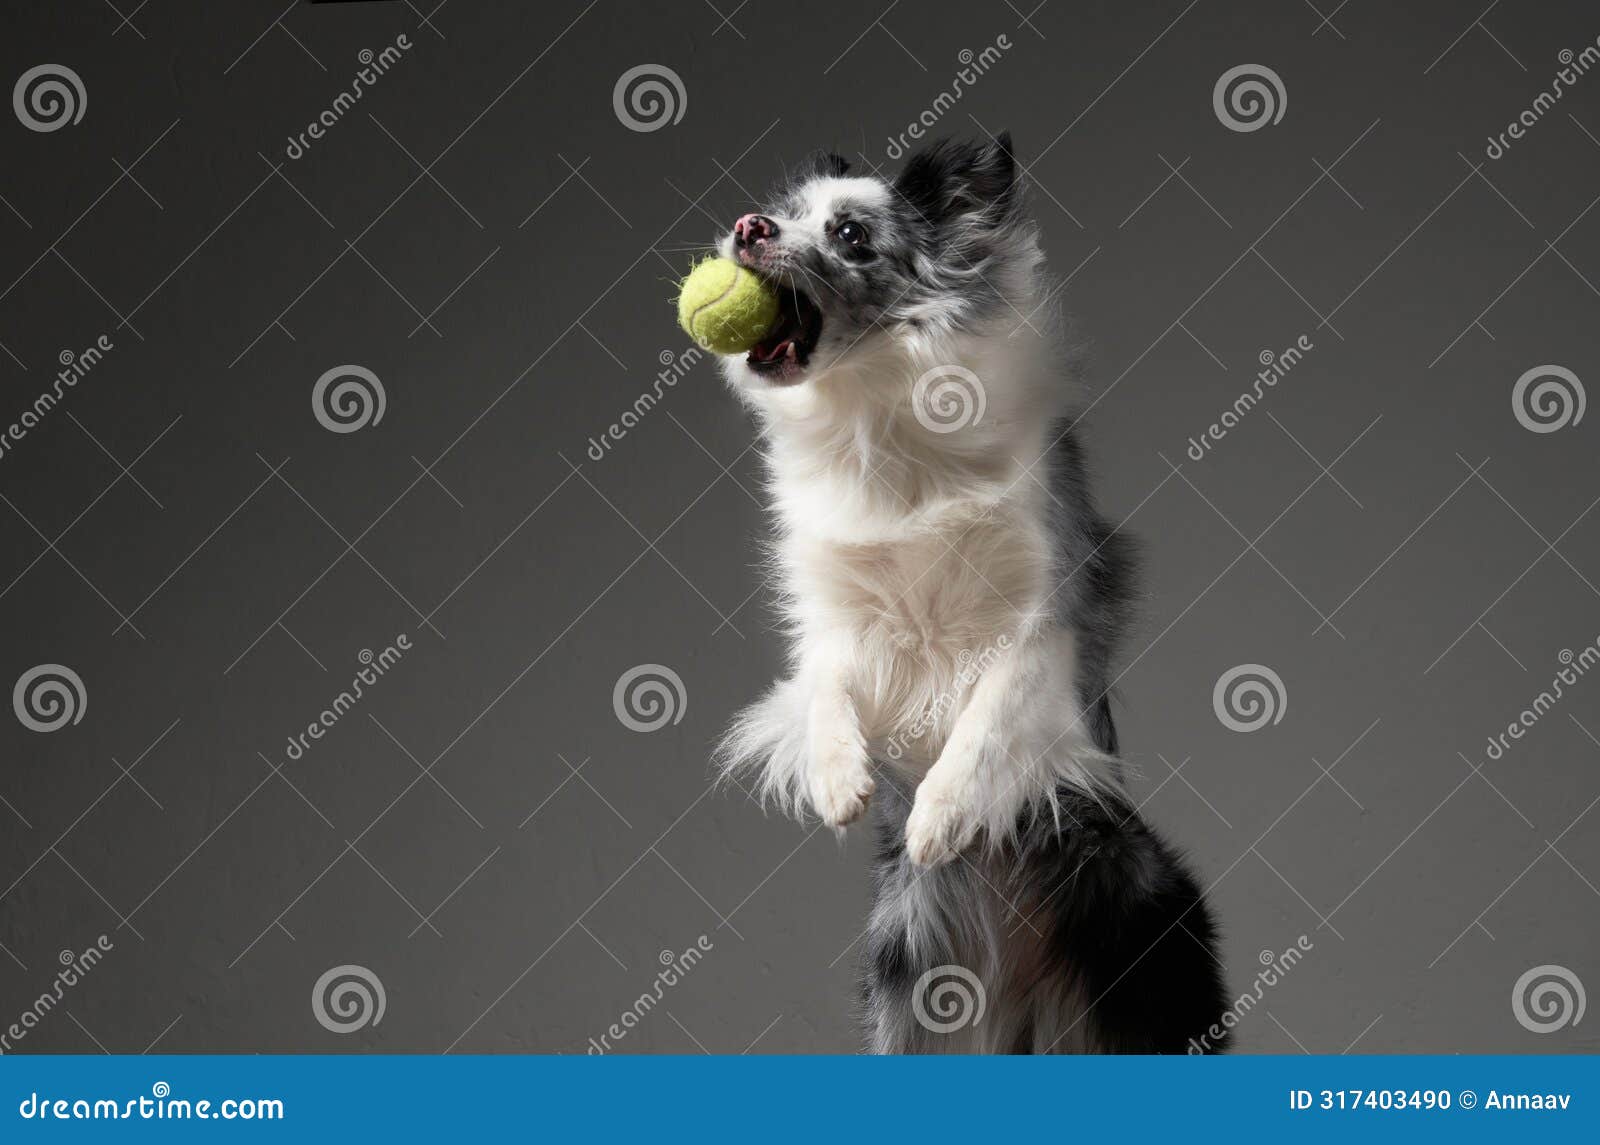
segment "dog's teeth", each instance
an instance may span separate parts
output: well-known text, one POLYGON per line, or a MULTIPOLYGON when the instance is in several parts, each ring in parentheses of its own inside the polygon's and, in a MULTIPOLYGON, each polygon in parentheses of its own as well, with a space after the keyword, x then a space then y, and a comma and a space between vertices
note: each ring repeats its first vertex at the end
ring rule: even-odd
POLYGON ((787 359, 793 361, 797 361, 797 348, 791 340, 787 345, 786 354, 787 359))

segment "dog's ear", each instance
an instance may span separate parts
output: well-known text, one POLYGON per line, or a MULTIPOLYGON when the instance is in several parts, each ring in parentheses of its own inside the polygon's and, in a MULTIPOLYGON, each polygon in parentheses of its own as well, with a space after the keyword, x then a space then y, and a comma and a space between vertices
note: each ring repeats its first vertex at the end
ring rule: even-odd
POLYGON ((797 173, 799 178, 833 177, 838 178, 846 175, 850 166, 848 160, 835 153, 818 151, 810 154, 801 164, 797 173))
POLYGON ((894 184, 895 190, 916 212, 931 223, 942 226, 961 219, 989 229, 1001 226, 1014 219, 1020 199, 1010 132, 1004 132, 987 143, 943 140, 910 157, 894 184))

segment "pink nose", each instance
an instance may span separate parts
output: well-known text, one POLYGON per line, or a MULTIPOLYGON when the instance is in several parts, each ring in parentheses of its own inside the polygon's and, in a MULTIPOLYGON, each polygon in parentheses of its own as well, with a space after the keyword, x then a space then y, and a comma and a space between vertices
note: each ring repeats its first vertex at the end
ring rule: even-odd
POLYGON ((759 214, 750 213, 739 218, 734 225, 733 231, 736 247, 747 248, 758 242, 775 238, 778 233, 778 226, 769 218, 759 214))

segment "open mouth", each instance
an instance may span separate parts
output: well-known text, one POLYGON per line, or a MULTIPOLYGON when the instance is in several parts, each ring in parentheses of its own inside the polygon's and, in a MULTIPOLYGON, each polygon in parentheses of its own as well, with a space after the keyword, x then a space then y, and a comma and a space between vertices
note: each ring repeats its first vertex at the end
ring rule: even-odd
POLYGON ((822 317, 820 309, 807 295, 783 285, 774 284, 779 297, 779 315, 772 328, 749 352, 746 363, 753 371, 780 384, 795 381, 803 371, 820 336, 822 317))

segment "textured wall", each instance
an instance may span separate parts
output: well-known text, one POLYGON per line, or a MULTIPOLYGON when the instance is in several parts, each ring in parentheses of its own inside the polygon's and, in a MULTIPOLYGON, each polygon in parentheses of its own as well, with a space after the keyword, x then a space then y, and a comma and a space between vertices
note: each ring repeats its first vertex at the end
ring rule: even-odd
POLYGON ((1232 986, 1254 992, 1260 952, 1311 948, 1241 1019, 1242 1051, 1593 1050, 1596 1025, 1511 1001, 1528 970, 1600 986, 1600 674, 1578 679, 1505 750, 1488 744, 1600 636, 1599 415, 1513 405, 1517 380, 1540 366, 1570 402, 1600 379, 1600 70, 1559 82, 1559 52, 1596 46, 1594 5, 1449 3, 1217 2, 889 5, 510 3, 13 4, 0 57, 6 85, 43 63, 66 68, 64 119, 46 90, 0 117, 0 422, 43 411, 0 449, 0 680, 7 690, 41 664, 70 668, 66 720, 26 706, 0 720, 0 1024, 31 1014, 22 1050, 582 1051, 656 985, 663 950, 699 959, 615 1046, 623 1051, 852 1051, 853 945, 865 910, 864 839, 834 840, 708 788, 707 745, 780 665, 757 558, 762 521, 750 426, 701 361, 608 450, 593 444, 686 346, 667 303, 686 258, 798 156, 819 144, 891 169, 892 139, 926 112, 942 133, 1014 132, 1049 255, 1087 354, 1087 433, 1105 509, 1145 544, 1147 601, 1119 678, 1119 718, 1147 815, 1191 854, 1221 914, 1232 986), (674 721, 635 732, 613 710, 618 679, 647 663, 675 672, 674 721), (310 999, 321 975, 363 966, 384 989, 383 1017, 319 1022, 310 999), (1240 664, 1270 668, 1274 723, 1233 731, 1213 706, 1217 681, 1240 664), (385 408, 354 431, 312 401, 320 377, 353 364, 377 378, 385 408), (1190 449, 1263 367, 1303 337, 1311 348, 1211 450, 1190 449), (1241 64, 1272 71, 1277 123, 1213 106, 1218 77, 1241 64), (619 78, 640 64, 670 69, 677 122, 614 106, 619 78), (321 740, 289 743, 388 647, 383 674, 321 740), (320 136, 290 145, 400 35, 410 44, 320 136), (54 1000, 62 951, 77 965, 102 934, 110 950, 54 1000), (1558 81, 1564 96, 1500 146, 1488 143, 1558 81), (986 46, 994 49, 959 100, 938 99, 986 46), (93 367, 53 399, 63 352, 93 367))

